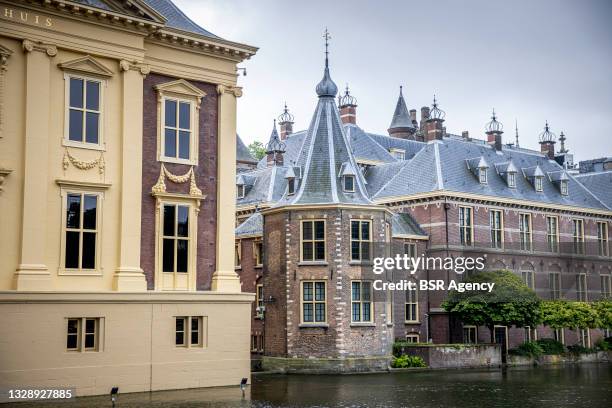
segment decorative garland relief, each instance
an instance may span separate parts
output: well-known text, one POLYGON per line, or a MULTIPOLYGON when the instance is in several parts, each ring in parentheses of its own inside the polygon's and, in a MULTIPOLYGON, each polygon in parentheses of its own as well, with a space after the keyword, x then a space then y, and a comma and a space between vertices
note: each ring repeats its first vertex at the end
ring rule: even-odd
POLYGON ((160 169, 160 174, 157 182, 152 188, 152 193, 157 194, 166 193, 166 188, 165 179, 166 177, 171 181, 178 184, 181 184, 189 181, 190 184, 189 189, 189 195, 192 196, 198 197, 202 196, 202 192, 197 186, 195 180, 195 176, 193 166, 183 175, 175 175, 169 172, 162 162, 160 169))
POLYGON ((105 170, 105 161, 102 153, 101 152, 99 158, 90 161, 86 161, 80 160, 71 155, 67 148, 63 157, 63 167, 66 171, 71 164, 75 167, 81 170, 89 170, 93 168, 98 167, 100 174, 104 174, 105 170))

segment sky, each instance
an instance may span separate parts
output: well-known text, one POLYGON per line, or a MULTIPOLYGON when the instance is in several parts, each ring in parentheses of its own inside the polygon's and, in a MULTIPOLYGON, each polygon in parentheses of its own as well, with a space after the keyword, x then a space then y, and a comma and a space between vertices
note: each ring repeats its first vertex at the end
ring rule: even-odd
POLYGON ((247 68, 247 76, 240 76, 238 82, 245 94, 238 100, 238 132, 247 144, 255 140, 267 142, 275 119, 281 113, 285 100, 295 118, 294 131, 308 128, 317 102, 315 87, 322 77, 324 61, 323 30, 330 30, 330 68, 332 78, 342 91, 347 84, 358 102, 357 124, 368 132, 387 134, 401 84, 408 109, 416 109, 418 117, 422 106, 431 105, 434 93, 446 115, 447 132, 458 134, 467 129, 472 137, 485 138, 484 129, 493 108, 504 125, 503 143, 513 142, 517 120, 521 147, 539 149, 538 138, 547 119, 554 134, 564 132, 567 138, 566 145, 578 160, 612 155, 610 124, 612 111, 612 0, 503 1, 491 0, 446 1, 418 1, 312 0, 308 1, 236 0, 173 0, 187 15, 204 28, 226 39, 259 47, 257 55, 238 65, 247 68))

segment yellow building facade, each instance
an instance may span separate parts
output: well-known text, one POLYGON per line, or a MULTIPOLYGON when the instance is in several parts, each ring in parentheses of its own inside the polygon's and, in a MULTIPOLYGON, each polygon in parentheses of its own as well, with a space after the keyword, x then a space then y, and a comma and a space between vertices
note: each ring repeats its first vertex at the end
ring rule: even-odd
POLYGON ((243 377, 249 377, 249 350, 251 294, 243 294, 233 266, 235 193, 236 99, 243 92, 236 85, 236 64, 255 54, 256 48, 221 39, 198 27, 169 1, 0 1, 0 260, 0 387, 75 387, 78 395, 104 394, 117 385, 121 392, 129 392, 238 384, 243 377), (150 161, 146 155, 150 147, 142 130, 156 120, 165 156, 150 161), (177 210, 174 241, 165 231, 171 211, 177 210), (207 154, 215 158, 213 166, 197 148, 204 134, 207 138, 207 154), (154 229, 142 214, 149 202, 154 203, 154 229), (161 181, 152 186, 143 179, 151 165, 161 181), (160 117, 177 105, 178 125, 160 117), (206 249, 211 273, 207 275, 199 254, 206 249), (142 245, 145 239, 159 242, 151 252, 142 245), (201 234, 203 222, 215 226, 211 233, 201 234), (147 78, 159 78, 157 87, 147 87, 147 78), (146 99, 155 98, 159 110, 150 109, 146 99), (182 154, 199 155, 201 160, 182 160, 182 154), (173 190, 173 186, 188 183, 189 191, 173 190), (179 149, 171 159, 172 137, 179 149), (209 213, 214 220, 202 220, 209 213), (165 284, 170 281, 193 284, 165 284), (204 184, 204 177, 215 182, 204 184))

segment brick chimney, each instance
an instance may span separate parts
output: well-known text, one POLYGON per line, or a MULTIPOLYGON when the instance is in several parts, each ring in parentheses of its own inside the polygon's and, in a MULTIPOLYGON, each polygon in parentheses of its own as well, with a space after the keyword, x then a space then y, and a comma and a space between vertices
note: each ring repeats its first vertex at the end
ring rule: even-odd
POLYGON ((423 122, 424 114, 426 114, 428 118, 425 121, 425 141, 429 142, 433 140, 442 140, 445 133, 445 128, 444 130, 443 124, 445 116, 445 112, 439 109, 435 96, 434 97, 433 102, 431 110, 425 107, 421 108, 421 119, 423 122))
POLYGON ((340 117, 343 124, 356 124, 356 111, 357 103, 356 98, 351 95, 347 83, 345 90, 345 95, 338 95, 338 104, 340 113, 340 117))
POLYGON ((497 119, 494 109, 493 109, 491 121, 486 124, 485 129, 485 133, 487 136, 487 143, 495 149, 495 150, 500 151, 502 150, 502 143, 503 125, 497 119))
POLYGON ((546 155, 549 160, 554 160, 555 156, 555 150, 554 146, 556 142, 556 136, 550 129, 548 122, 546 121, 545 127, 543 132, 539 134, 539 141, 541 148, 541 153, 546 155))
POLYGON ((425 130, 425 124, 430 114, 430 108, 426 106, 425 106, 421 108, 420 125, 421 130, 425 130))
POLYGON ((285 102, 284 110, 282 114, 278 118, 280 129, 280 139, 284 141, 293 131, 294 118, 292 114, 288 110, 287 105, 285 102))
POLYGON ((412 109, 409 111, 410 117, 412 122, 415 126, 416 127, 418 123, 417 121, 416 114, 416 109, 412 109))
POLYGON ((462 131, 462 138, 467 141, 470 141, 471 139, 469 135, 469 131, 465 130, 467 131, 462 131))

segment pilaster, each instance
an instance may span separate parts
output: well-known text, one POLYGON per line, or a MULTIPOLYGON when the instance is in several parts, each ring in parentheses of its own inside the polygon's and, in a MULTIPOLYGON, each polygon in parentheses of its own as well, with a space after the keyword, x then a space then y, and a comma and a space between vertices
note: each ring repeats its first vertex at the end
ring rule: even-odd
POLYGON ((26 40, 22 43, 26 58, 26 79, 24 155, 23 211, 20 261, 14 276, 14 289, 19 290, 52 290, 52 281, 46 262, 47 212, 44 204, 47 200, 49 182, 46 176, 48 168, 49 140, 48 132, 50 116, 50 86, 51 58, 57 54, 57 49, 54 45, 26 40))
POLYGON ((121 188, 119 254, 119 265, 113 277, 113 291, 147 291, 146 279, 140 264, 141 210, 142 177, 143 93, 143 78, 149 71, 148 66, 123 60, 120 64, 122 75, 122 128, 121 151, 121 188))
POLYGON ((236 170, 235 166, 236 156, 236 98, 242 95, 242 88, 218 85, 217 89, 218 95, 218 129, 217 220, 216 265, 216 269, 212 277, 212 290, 222 292, 241 292, 240 280, 234 269, 234 234, 236 189, 232 187, 235 183, 236 170))

